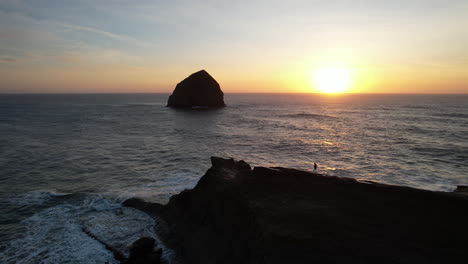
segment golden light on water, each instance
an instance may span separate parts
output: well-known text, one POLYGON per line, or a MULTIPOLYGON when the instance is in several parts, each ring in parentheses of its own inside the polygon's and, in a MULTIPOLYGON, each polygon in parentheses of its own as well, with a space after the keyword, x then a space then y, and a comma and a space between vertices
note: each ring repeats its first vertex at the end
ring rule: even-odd
POLYGON ((352 82, 353 75, 351 69, 347 68, 342 68, 329 67, 325 68, 318 68, 314 70, 313 75, 313 84, 315 88, 319 91, 323 93, 341 93, 345 92, 349 90, 352 82))

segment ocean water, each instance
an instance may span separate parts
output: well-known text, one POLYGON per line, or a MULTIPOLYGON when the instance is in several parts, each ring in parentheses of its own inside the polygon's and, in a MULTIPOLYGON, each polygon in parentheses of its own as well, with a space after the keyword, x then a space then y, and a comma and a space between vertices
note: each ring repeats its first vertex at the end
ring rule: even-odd
MULTIPOLYGON (((99 95, 0 95, 0 263, 116 263, 111 254, 98 242, 86 234, 85 230, 90 230, 112 243, 119 242, 129 244, 141 235, 153 235, 155 220, 136 210, 121 207, 120 203, 127 198, 137 196, 152 201, 165 203, 171 195, 192 187, 210 166, 209 158, 214 155, 242 159, 254 166, 281 166, 312 170, 315 161, 320 173, 442 191, 451 191, 458 185, 468 185, 468 95, 357 95, 229 94, 225 95, 226 108, 215 110, 176 110, 165 107, 168 94, 105 94, 99 95)), ((170 249, 164 248, 166 264, 180 262, 170 249)))

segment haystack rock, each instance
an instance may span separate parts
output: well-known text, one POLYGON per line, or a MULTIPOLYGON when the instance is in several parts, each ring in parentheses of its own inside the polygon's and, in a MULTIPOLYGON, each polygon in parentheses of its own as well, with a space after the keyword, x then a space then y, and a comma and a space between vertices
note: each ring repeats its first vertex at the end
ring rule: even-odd
POLYGON ((209 73, 204 70, 202 70, 192 74, 179 83, 177 85, 171 96, 169 97, 167 106, 179 108, 192 107, 224 107, 225 105, 223 97, 225 97, 218 83, 209 73))

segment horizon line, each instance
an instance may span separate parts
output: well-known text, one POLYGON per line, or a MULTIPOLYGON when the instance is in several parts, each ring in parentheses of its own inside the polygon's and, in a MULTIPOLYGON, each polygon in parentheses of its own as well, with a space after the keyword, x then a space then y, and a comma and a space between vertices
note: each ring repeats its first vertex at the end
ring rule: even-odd
MULTIPOLYGON (((346 93, 331 93, 309 92, 227 92, 229 93, 224 92, 224 94, 268 94, 286 94, 290 95, 294 94, 311 95, 325 95, 329 96, 352 95, 468 95, 468 92, 464 93, 370 93, 366 92, 346 93)), ((130 94, 170 94, 173 92, 20 92, 4 93, 0 92, 0 95, 100 95, 123 94, 121 95, 130 94)))

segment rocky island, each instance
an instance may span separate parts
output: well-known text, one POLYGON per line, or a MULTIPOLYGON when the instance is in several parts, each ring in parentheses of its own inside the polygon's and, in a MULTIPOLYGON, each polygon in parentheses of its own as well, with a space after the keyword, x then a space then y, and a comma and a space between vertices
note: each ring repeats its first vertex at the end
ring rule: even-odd
POLYGON ((177 250, 188 264, 233 263, 267 263, 271 264, 300 263, 461 263, 467 260, 468 230, 468 196, 464 194, 437 192, 370 182, 362 182, 349 178, 343 178, 279 167, 272 168, 258 167, 253 168, 243 161, 211 157, 212 166, 194 188, 173 196, 166 205, 151 203, 135 198, 125 201, 124 206, 137 208, 159 219, 168 228, 160 229, 160 237, 171 247, 177 250))
POLYGON ((204 70, 202 70, 192 74, 179 83, 177 85, 175 89, 168 99, 167 106, 177 108, 203 107, 210 108, 225 107, 224 99, 224 95, 218 83, 209 73, 204 70))

